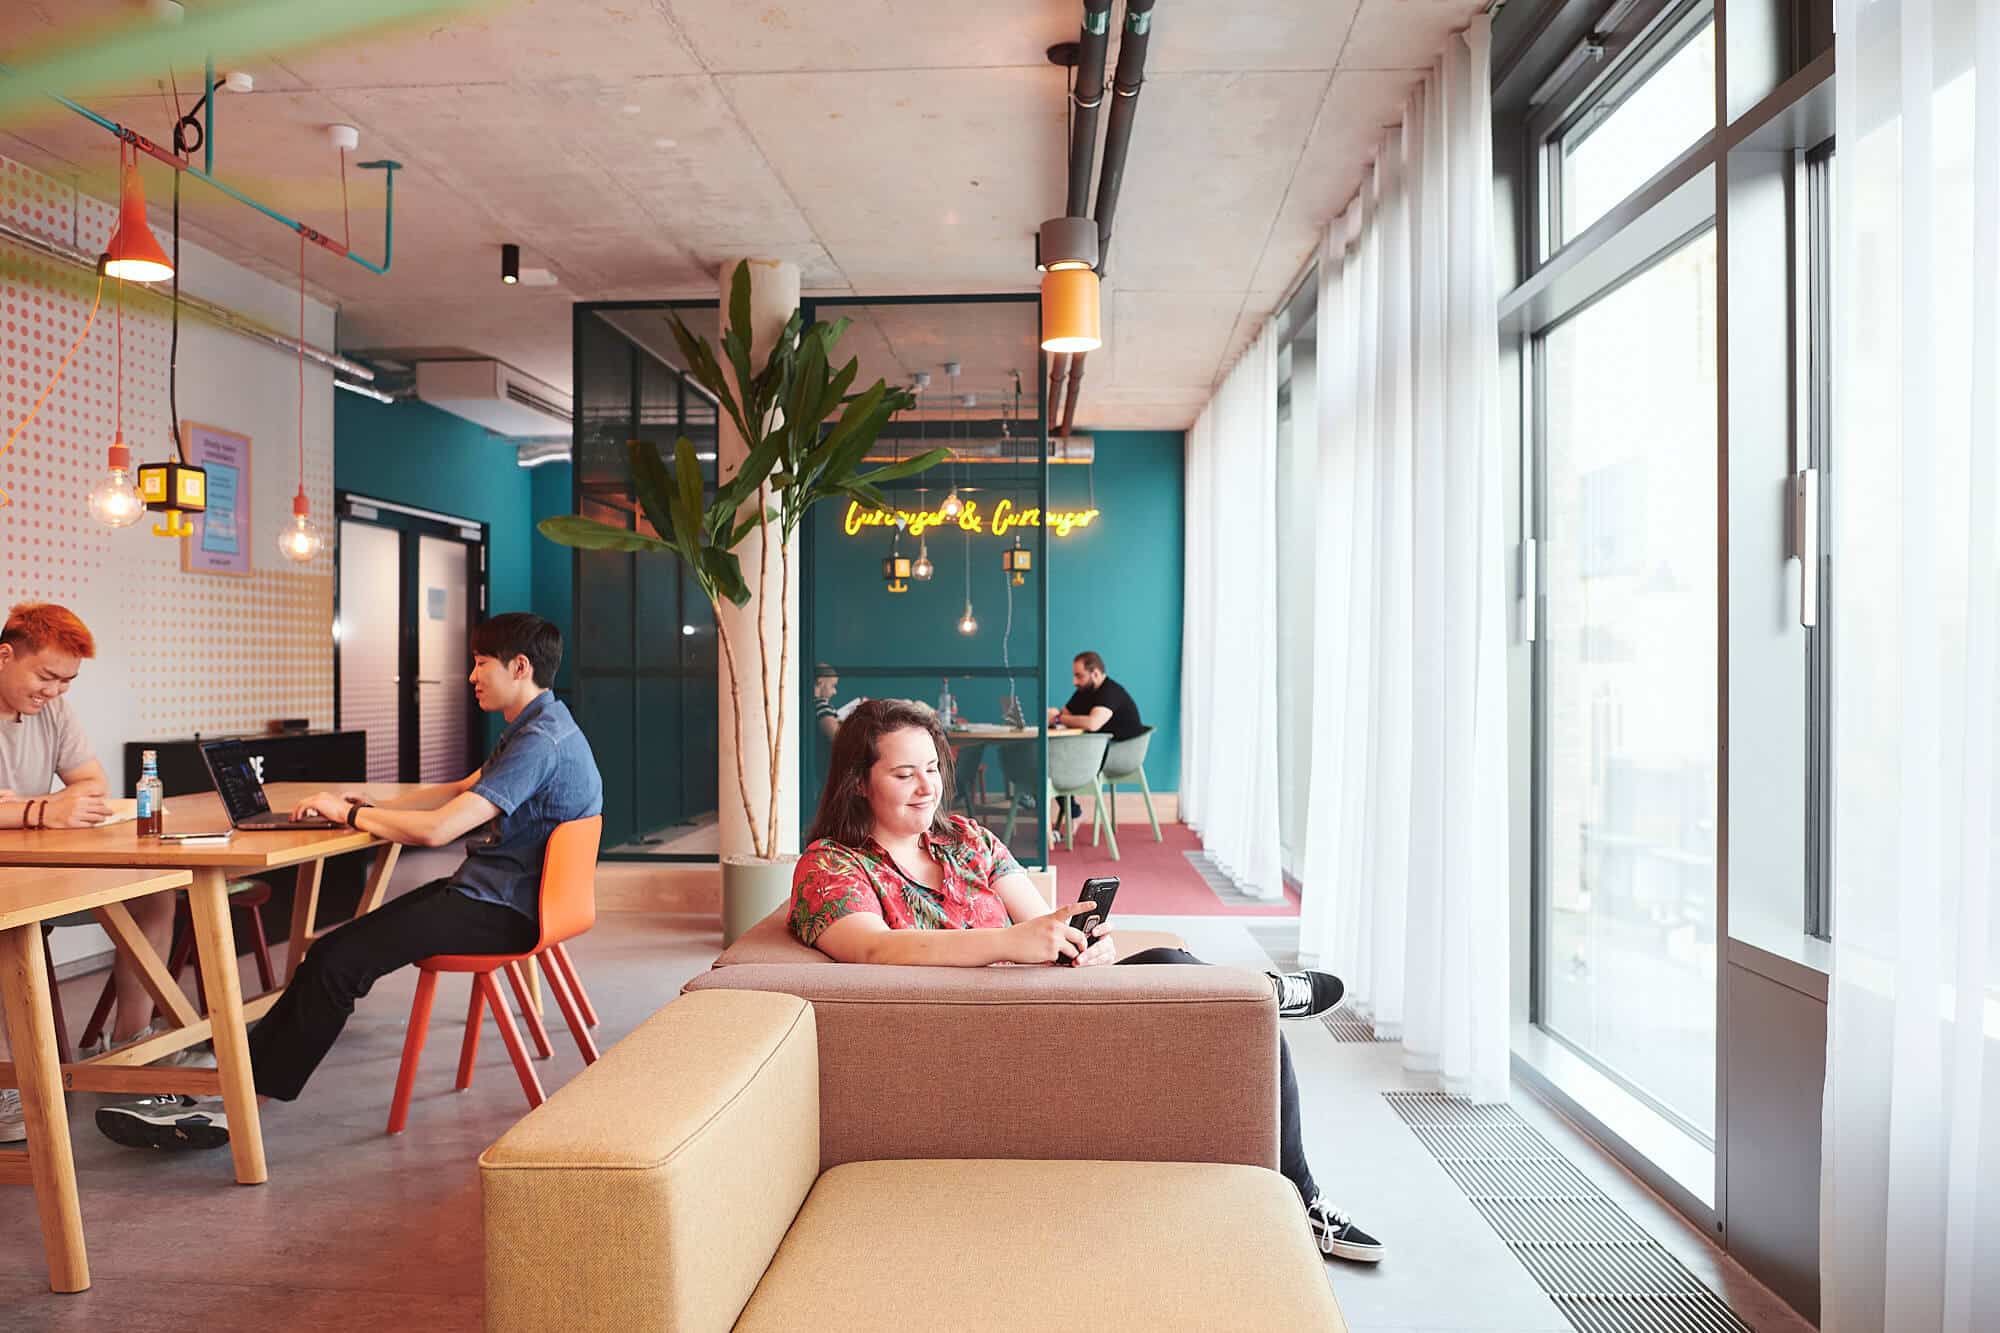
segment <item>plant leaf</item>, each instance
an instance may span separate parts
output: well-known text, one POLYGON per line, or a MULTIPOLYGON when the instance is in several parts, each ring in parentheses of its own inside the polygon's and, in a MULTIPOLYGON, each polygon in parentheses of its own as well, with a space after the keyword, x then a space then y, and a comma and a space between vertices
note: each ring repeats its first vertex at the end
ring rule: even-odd
POLYGON ((940 448, 928 451, 922 455, 857 475, 853 481, 879 487, 887 483, 920 473, 944 461, 950 454, 949 450, 940 448))
POLYGON ((559 515, 542 519, 536 528, 545 538, 567 547, 583 550, 678 553, 672 543, 637 532, 578 515, 559 515))
POLYGON ((635 494, 648 521, 660 537, 666 538, 674 532, 672 513, 673 484, 671 475, 655 444, 649 440, 633 439, 627 442, 628 461, 635 494))

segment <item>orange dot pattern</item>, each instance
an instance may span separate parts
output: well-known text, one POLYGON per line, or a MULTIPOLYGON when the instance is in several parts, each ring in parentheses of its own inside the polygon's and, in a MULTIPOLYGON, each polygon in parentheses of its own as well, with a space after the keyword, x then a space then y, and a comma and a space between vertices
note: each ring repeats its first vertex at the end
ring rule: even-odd
MULTIPOLYGON (((127 529, 111 530, 89 518, 87 495, 103 474, 117 425, 117 284, 108 282, 95 326, 41 412, 0 459, 0 485, 13 499, 0 513, 0 560, 6 601, 51 600, 71 607, 93 629, 100 655, 71 695, 99 754, 115 772, 124 740, 261 730, 274 718, 308 717, 317 728, 333 724, 331 550, 296 568, 276 554, 275 533, 291 512, 269 512, 273 476, 288 498, 297 469, 295 412, 262 412, 267 419, 211 423, 251 436, 254 489, 261 501, 254 520, 251 576, 184 573, 180 543, 151 535, 152 514, 127 529)), ((88 316, 97 279, 83 271, 0 241, 0 440, 33 405, 88 316)), ((129 288, 124 312, 123 429, 136 462, 165 457, 172 445, 168 385, 169 324, 157 301, 133 302, 129 288)), ((117 221, 116 207, 0 157, 0 216, 17 227, 87 251, 102 249, 117 221)), ((308 433, 305 486, 321 531, 332 530, 331 427, 308 433)), ((185 317, 181 353, 183 407, 190 381, 211 384, 245 372, 242 366, 191 366, 185 317)), ((151 224, 166 245, 170 235, 155 207, 151 224)))

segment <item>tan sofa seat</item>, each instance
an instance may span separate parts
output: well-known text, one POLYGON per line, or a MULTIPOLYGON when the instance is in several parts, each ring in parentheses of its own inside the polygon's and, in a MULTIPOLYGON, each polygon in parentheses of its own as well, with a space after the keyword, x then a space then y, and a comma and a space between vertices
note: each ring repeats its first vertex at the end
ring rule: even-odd
POLYGON ((822 1174, 735 1328, 741 1333, 906 1329, 999 1330, 1132 1328, 1136 1329, 1345 1329, 1292 1185, 1271 1170, 1239 1165, 1081 1161, 857 1161, 822 1174))

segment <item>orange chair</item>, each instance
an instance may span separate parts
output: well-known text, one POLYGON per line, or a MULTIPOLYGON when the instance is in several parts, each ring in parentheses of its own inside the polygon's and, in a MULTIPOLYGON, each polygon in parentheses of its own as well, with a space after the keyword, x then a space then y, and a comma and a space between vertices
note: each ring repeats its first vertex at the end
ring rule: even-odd
POLYGON ((531 1109, 546 1099, 516 1026, 493 975, 505 970, 541 1059, 553 1054, 546 1030, 530 1005, 521 965, 537 958, 586 1064, 598 1059, 598 1051, 586 1028, 596 1021, 594 1013, 585 1021, 586 1004, 562 942, 591 928, 595 919, 594 874, 602 828, 602 816, 561 823, 552 833, 546 847, 539 899, 540 938, 530 951, 513 955, 436 955, 418 961, 420 974, 386 1132, 396 1135, 405 1128, 416 1069, 424 1046, 439 973, 472 973, 473 982, 455 1089, 463 1091, 471 1084, 484 1008, 492 1011, 531 1109))

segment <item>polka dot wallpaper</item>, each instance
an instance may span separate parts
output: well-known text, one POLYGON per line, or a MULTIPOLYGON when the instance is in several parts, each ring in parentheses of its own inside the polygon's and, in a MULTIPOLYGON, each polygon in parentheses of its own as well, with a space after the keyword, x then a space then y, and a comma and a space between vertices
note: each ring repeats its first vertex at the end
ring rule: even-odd
MULTIPOLYGON (((152 535, 153 515, 118 531, 90 519, 86 496, 107 468, 107 451, 119 426, 117 284, 106 281, 95 325, 39 414, 0 459, 0 557, 5 601, 50 600, 69 605, 90 625, 100 649, 70 693, 115 784, 122 781, 122 744, 127 740, 263 730, 273 718, 307 717, 317 728, 333 725, 331 546, 308 566, 293 566, 276 553, 275 535, 299 483, 300 396, 297 361, 277 348, 225 332, 182 309, 178 398, 182 418, 245 434, 252 439, 253 571, 248 577, 182 572, 180 542, 152 535)), ((0 240, 0 431, 11 432, 28 412, 87 320, 98 279, 92 274, 0 240)), ((122 430, 136 462, 164 459, 171 448, 168 378, 169 324, 164 294, 127 285, 124 292, 122 430)), ((0 159, 0 217, 23 229, 91 252, 103 247, 116 221, 116 207, 6 159, 0 159)), ((329 371, 306 364, 304 485, 323 534, 332 536, 332 389, 329 371)), ((284 285, 248 273, 188 244, 181 263, 184 288, 237 308, 245 291, 259 298, 253 317, 275 325, 288 297, 284 285)), ((160 165, 146 167, 152 226, 164 245, 172 247, 160 165)), ((324 345, 332 324, 323 305, 309 305, 309 337, 324 345)))

